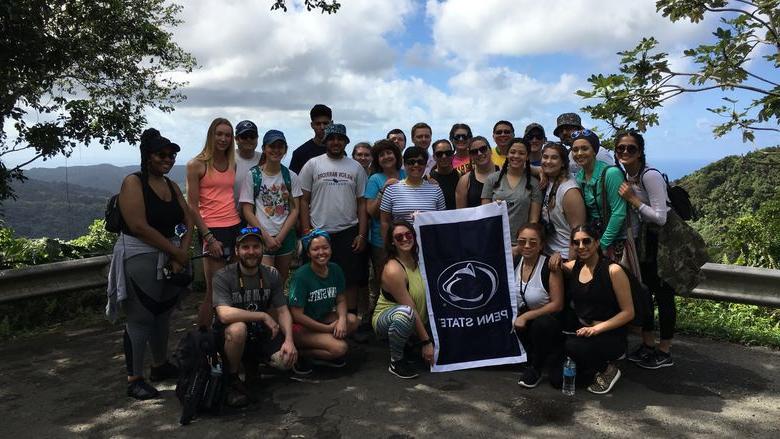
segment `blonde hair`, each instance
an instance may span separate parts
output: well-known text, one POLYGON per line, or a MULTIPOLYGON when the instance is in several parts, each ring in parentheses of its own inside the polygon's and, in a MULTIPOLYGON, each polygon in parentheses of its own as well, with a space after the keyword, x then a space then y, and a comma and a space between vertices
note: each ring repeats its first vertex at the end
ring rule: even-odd
MULTIPOLYGON (((216 118, 211 123, 208 130, 204 146, 202 150, 195 158, 195 159, 205 163, 207 174, 213 167, 213 159, 215 147, 215 142, 216 128, 220 125, 225 125, 229 126, 232 134, 233 132, 233 127, 230 121, 224 118, 216 118)), ((235 145, 231 145, 226 151, 226 157, 228 161, 228 169, 235 167, 235 145)))

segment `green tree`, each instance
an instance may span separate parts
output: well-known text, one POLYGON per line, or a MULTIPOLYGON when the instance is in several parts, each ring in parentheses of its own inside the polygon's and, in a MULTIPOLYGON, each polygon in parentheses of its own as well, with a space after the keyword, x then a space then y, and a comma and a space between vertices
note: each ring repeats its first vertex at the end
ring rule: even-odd
MULTIPOLYGON (((323 13, 333 14, 337 12, 341 5, 337 0, 328 1, 324 0, 304 0, 304 5, 308 11, 316 10, 319 9, 323 13)), ((287 11, 286 0, 274 0, 274 4, 271 6, 271 10, 276 10, 281 9, 286 12, 287 11)))
POLYGON ((12 197, 11 180, 24 180, 22 167, 34 161, 61 154, 69 155, 75 145, 97 142, 107 149, 115 142, 136 142, 146 122, 144 112, 150 106, 167 112, 173 109, 172 105, 185 97, 179 91, 184 83, 171 78, 173 72, 190 72, 195 64, 195 59, 174 42, 170 30, 180 23, 177 15, 182 7, 163 0, 98 1, 82 0, 18 0, 3 3, 0 14, 0 93, 0 201, 12 197), (8 158, 26 151, 28 160, 11 167, 4 165, 8 158))
POLYGON ((740 90, 751 96, 751 101, 745 103, 724 95, 725 105, 707 109, 725 119, 713 129, 714 136, 719 137, 733 130, 740 130, 744 141, 753 141, 755 130, 780 132, 780 87, 776 75, 759 75, 764 70, 772 71, 780 66, 780 0, 660 0, 656 2, 656 10, 672 21, 687 20, 697 24, 708 14, 720 15, 720 26, 713 32, 714 42, 685 50, 683 55, 692 60, 695 68, 686 72, 672 70, 667 53, 657 50, 658 41, 654 37, 645 38, 633 49, 621 52, 619 74, 594 74, 587 80, 591 85, 590 90, 579 90, 577 94, 586 99, 597 99, 598 103, 586 106, 582 109, 596 119, 605 121, 614 131, 631 128, 643 131, 659 122, 657 109, 670 99, 683 93, 699 93, 719 90, 725 92, 740 90))

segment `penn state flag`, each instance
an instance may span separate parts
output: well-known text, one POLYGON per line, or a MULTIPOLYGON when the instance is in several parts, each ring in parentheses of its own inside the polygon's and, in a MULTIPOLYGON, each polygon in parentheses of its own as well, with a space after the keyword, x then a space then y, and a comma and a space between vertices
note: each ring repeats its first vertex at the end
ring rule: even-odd
POLYGON ((522 362, 526 361, 526 352, 513 331, 513 324, 517 311, 517 285, 514 278, 507 211, 504 203, 492 203, 478 207, 416 214, 414 224, 418 238, 421 273, 425 282, 429 319, 435 346, 433 371, 438 372, 522 362))

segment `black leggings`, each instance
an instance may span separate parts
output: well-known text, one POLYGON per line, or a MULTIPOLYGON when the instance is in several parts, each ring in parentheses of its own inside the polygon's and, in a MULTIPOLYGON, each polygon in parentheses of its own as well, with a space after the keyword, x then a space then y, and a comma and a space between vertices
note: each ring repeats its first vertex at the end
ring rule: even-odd
POLYGON ((561 332, 561 325, 558 319, 553 314, 545 314, 534 319, 528 322, 526 329, 518 334, 521 341, 528 354, 528 363, 540 372, 549 358, 559 358, 562 348, 564 339, 561 332))
MULTIPOLYGON (((661 340, 671 340, 674 334, 676 325, 676 305, 674 299, 675 293, 672 287, 664 281, 658 276, 657 253, 658 239, 656 234, 648 230, 645 237, 646 259, 648 261, 640 263, 640 269, 643 283, 647 286, 654 297, 658 308, 660 335, 661 340)), ((652 313, 649 318, 642 326, 643 331, 653 331, 655 327, 652 313)), ((653 309, 652 297, 650 297, 650 309, 653 309)))
POLYGON ((603 372, 606 368, 609 362, 615 360, 625 353, 626 347, 626 335, 627 333, 625 328, 620 328, 589 337, 581 337, 574 335, 568 336, 565 342, 565 354, 572 359, 576 363, 578 375, 582 372, 594 371, 597 372, 603 372))

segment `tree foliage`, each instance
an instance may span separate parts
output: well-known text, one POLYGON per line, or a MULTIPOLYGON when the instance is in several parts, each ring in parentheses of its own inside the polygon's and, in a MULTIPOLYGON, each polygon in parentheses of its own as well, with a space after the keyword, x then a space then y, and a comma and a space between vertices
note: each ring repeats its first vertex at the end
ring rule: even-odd
MULTIPOLYGON (((326 0, 304 0, 304 5, 308 11, 316 10, 320 9, 321 13, 326 13, 331 14, 336 13, 341 6, 337 0, 328 1, 326 0)), ((286 12, 288 9, 286 4, 287 0, 275 0, 270 10, 278 10, 280 9, 286 12)))
POLYGON ((588 80, 591 90, 579 90, 577 94, 586 99, 597 99, 598 103, 586 106, 582 109, 596 119, 605 121, 616 131, 631 128, 643 131, 659 123, 658 110, 668 100, 685 93, 699 93, 719 90, 723 92, 742 90, 752 96, 751 102, 741 102, 728 96, 723 96, 724 105, 707 109, 724 119, 713 130, 714 137, 719 137, 733 130, 740 130, 744 141, 752 141, 758 130, 780 132, 780 84, 776 75, 766 77, 758 74, 764 67, 771 71, 780 67, 780 0, 657 0, 656 10, 672 21, 687 20, 697 24, 708 14, 720 15, 720 26, 713 32, 714 42, 685 50, 682 55, 692 61, 695 68, 688 72, 672 70, 668 54, 657 49, 659 42, 653 37, 643 38, 635 48, 617 53, 621 57, 619 74, 594 74, 588 80))
POLYGON ((4 88, 0 93, 0 200, 13 196, 10 180, 24 180, 22 167, 34 161, 61 154, 69 155, 75 145, 96 142, 108 149, 115 142, 136 142, 146 122, 144 111, 151 107, 167 112, 173 109, 172 105, 185 97, 179 92, 184 83, 172 79, 173 72, 190 72, 195 64, 194 58, 175 43, 170 30, 180 23, 177 15, 182 7, 163 0, 100 1, 76 0, 18 0, 0 7, 0 81, 4 88), (27 152, 25 161, 9 168, 5 163, 11 155, 27 152))

